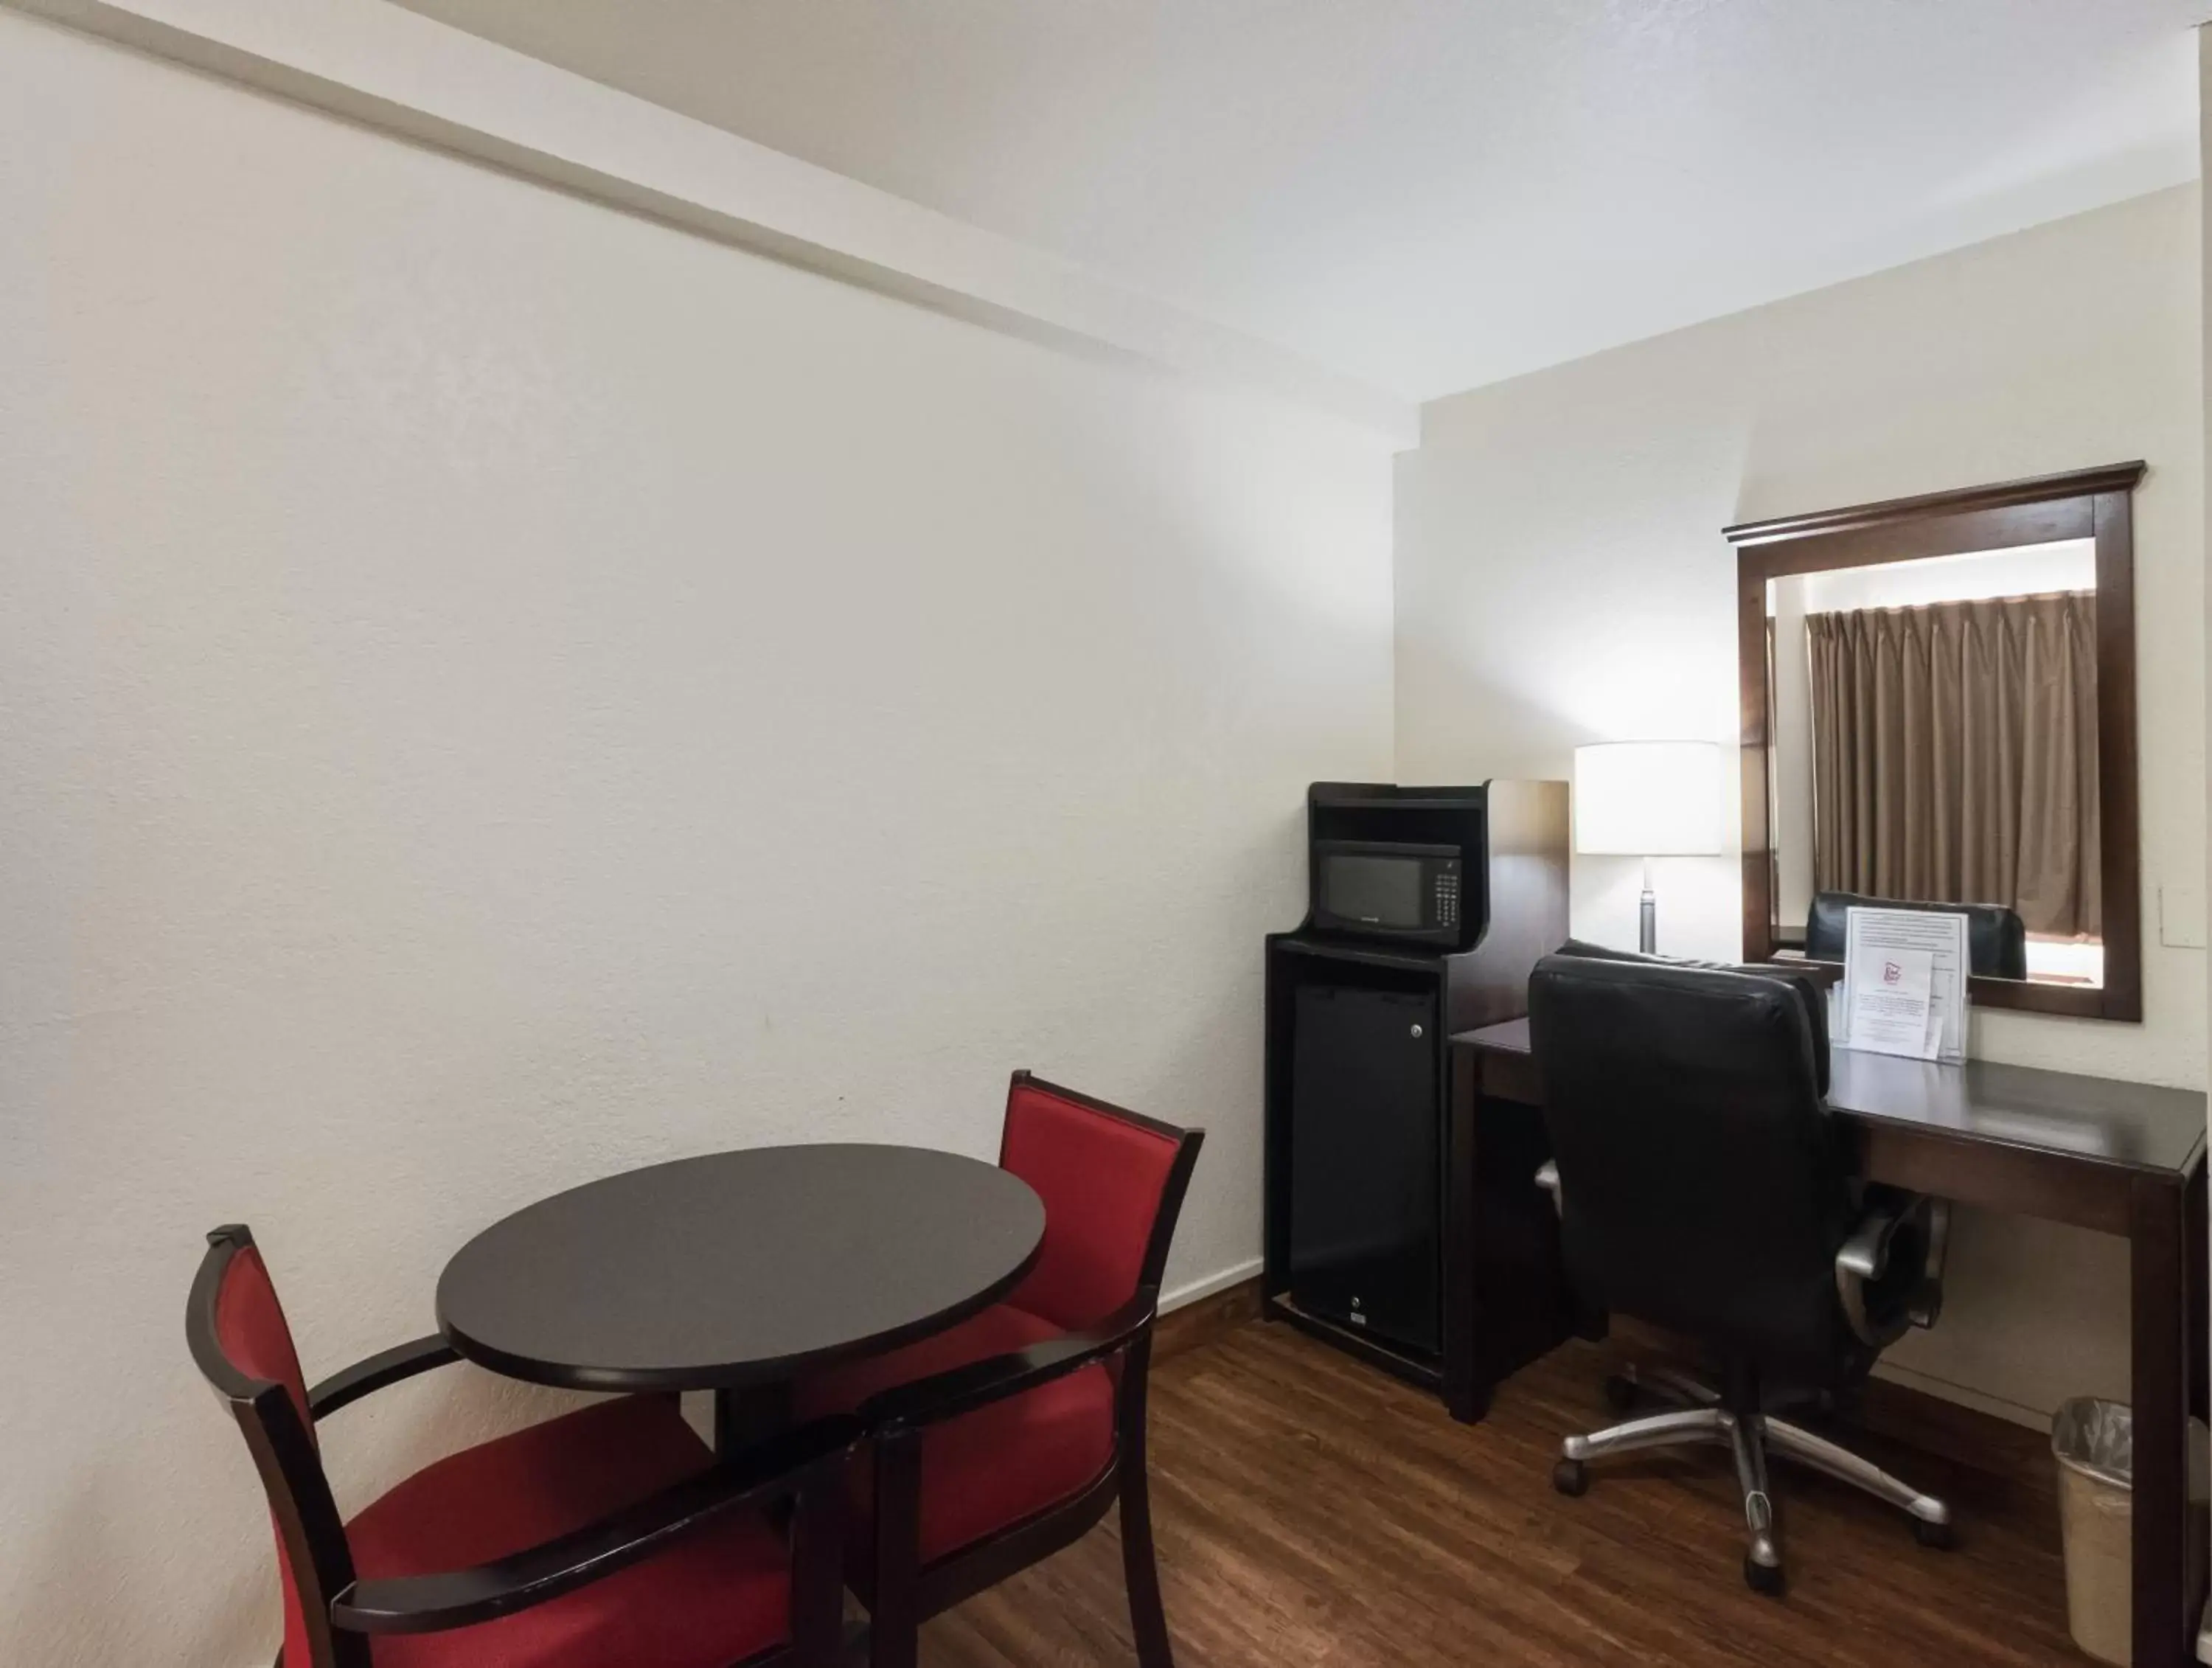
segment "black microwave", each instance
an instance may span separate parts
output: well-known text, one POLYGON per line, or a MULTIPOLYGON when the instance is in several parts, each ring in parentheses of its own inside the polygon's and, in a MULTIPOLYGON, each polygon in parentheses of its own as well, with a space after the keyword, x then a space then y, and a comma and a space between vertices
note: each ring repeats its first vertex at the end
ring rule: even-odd
POLYGON ((1322 839, 1311 843, 1311 925, 1318 930, 1456 948, 1461 940, 1462 850, 1456 846, 1322 839))

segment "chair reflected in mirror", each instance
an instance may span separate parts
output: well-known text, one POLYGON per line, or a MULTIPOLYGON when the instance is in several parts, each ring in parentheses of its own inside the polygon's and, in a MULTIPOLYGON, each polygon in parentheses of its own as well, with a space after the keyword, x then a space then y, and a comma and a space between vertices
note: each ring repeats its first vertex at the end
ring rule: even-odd
POLYGON ((2027 934, 2021 912, 2002 904, 1906 900, 1833 891, 1815 892, 1806 922, 1803 950, 1808 960, 1840 963, 1845 959, 1850 910, 1856 906, 1960 914, 1966 917, 1969 971, 1973 976, 2015 980, 2028 978, 2027 934))

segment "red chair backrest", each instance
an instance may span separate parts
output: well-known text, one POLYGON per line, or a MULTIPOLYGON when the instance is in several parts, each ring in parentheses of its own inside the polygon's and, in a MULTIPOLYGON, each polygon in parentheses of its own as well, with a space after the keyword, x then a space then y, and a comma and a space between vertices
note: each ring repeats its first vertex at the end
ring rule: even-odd
POLYGON ((217 1344, 231 1365, 246 1376, 282 1385, 288 1391, 311 1439, 313 1432, 305 1379, 289 1324, 258 1248, 249 1245, 232 1257, 222 1274, 216 1294, 215 1323, 217 1344))
POLYGON ((1171 1129, 1018 1073, 1009 1091, 1000 1165, 1031 1185, 1045 1203, 1046 1227, 1038 1262, 1009 1302, 1070 1330, 1102 1320, 1130 1299, 1142 1284, 1158 1282, 1181 1196, 1202 1132, 1171 1129))
MULTIPOLYGON (((204 1375, 231 1406, 254 1454, 271 1513, 283 1592, 285 1628, 283 1659, 287 1668, 311 1668, 337 1659, 327 1627, 311 1635, 285 1527, 313 1519, 337 1537, 338 1561, 349 1565, 326 1479, 321 1471, 306 1382, 291 1332, 270 1275, 247 1229, 228 1227, 214 1232, 187 1312, 187 1335, 204 1375), (296 1417, 304 1445, 287 1445, 274 1428, 283 1409, 266 1391, 279 1385, 296 1417)), ((346 1659, 368 1661, 366 1645, 348 1652, 346 1659)), ((316 1574, 349 1578, 350 1568, 316 1574)))

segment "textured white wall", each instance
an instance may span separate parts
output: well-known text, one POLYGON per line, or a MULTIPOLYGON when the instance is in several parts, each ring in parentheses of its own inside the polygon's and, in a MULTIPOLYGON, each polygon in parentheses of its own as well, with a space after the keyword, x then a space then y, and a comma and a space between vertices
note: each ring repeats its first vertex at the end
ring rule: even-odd
MULTIPOLYGON (((268 1532, 243 1449, 186 1361, 179 1315, 205 1227, 252 1221, 285 1289, 312 1374, 428 1328, 437 1269, 473 1230, 550 1190, 662 1156, 796 1138, 879 1137, 992 1153, 1006 1071, 1022 1063, 1211 1131, 1170 1271, 1180 1284, 1244 1268, 1259 1251, 1260 937, 1301 914, 1304 783, 1391 771, 1390 466, 1376 442, 1293 411, 1018 341, 718 247, 0 12, 0 1330, 16 1342, 0 1414, 0 1660, 20 1665, 239 1664, 274 1649, 268 1532)), ((455 1368, 331 1428, 343 1499, 542 1401, 455 1368)))
MULTIPOLYGON (((2205 1081, 2205 952, 2159 944, 2158 886, 2199 887, 2205 870, 2203 309, 2197 188, 2166 192, 1437 402, 1425 408, 1424 445, 1399 462, 1397 752, 1402 776, 1565 773, 1571 747, 1586 740, 1663 734, 1733 740, 1738 728, 1733 551, 1719 533, 1727 523, 2143 457, 2151 467, 2136 502, 2146 1021, 2136 1026, 1983 1012, 1970 1040, 1978 1055, 2060 1068, 2194 1087, 2205 1081)), ((2075 1391, 2125 1394, 2125 1252, 2118 1242, 2039 1224, 1973 1218, 1958 1237, 1945 1321, 1892 1353, 1895 1367, 2032 1414, 2075 1391)), ((1730 956, 1741 948, 1737 857, 1657 863, 1662 949, 1730 956)), ((1632 943, 1638 867, 1632 860, 1577 859, 1573 909, 1577 930, 1607 941, 1632 943)))
MULTIPOLYGON (((2200 215, 2199 281, 2200 412, 2203 440, 2212 448, 2212 216, 2200 215)), ((2212 24, 2201 25, 2197 31, 2200 76, 2199 118, 2202 163, 2199 183, 2212 177, 2212 24)), ((2212 661, 2212 611, 2202 616, 2204 631, 2200 655, 2212 661)), ((2207 852, 2206 896, 2212 896, 2212 851, 2207 852)), ((2212 772, 2200 781, 2209 800, 2212 800, 2212 772)), ((2206 491, 2203 509, 2212 517, 2212 491, 2206 491)), ((2212 454, 2208 454, 2206 479, 2212 482, 2212 454)), ((2208 525, 2206 550, 2212 552, 2212 525, 2208 525)), ((2212 610, 2212 594, 2207 594, 2208 610, 2212 610)), ((2200 1635, 2199 1652, 2203 1655, 2204 1641, 2200 1635)))

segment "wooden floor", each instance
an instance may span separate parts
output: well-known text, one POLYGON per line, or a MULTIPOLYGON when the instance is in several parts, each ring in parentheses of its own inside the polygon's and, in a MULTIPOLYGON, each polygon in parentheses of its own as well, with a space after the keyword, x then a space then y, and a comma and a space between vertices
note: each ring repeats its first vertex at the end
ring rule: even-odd
MULTIPOLYGON (((1867 1665, 1870 1668, 2084 1664, 2069 1642, 2048 1449, 2035 1434, 1966 1414, 1920 1436, 1939 1456, 1869 1435, 1864 1450, 1951 1504, 1962 1528, 1957 1551, 1919 1549, 1902 1517, 1829 1480, 1784 1465, 1775 1478, 1791 1590, 1782 1601, 1755 1597, 1742 1585, 1741 1506, 1724 1450, 1634 1457, 1598 1467, 1583 1500, 1557 1496, 1548 1479, 1559 1435, 1609 1421, 1600 1389, 1611 1346, 1570 1345, 1513 1380, 1484 1425, 1455 1425, 1434 1399, 1279 1325, 1250 1324, 1164 1364, 1153 1373, 1153 1487, 1166 1598, 1180 1668, 1465 1668, 1470 1665, 1867 1665)), ((1074 1549, 928 1625, 922 1640, 924 1668, 1133 1665, 1113 1519, 1074 1549)))

